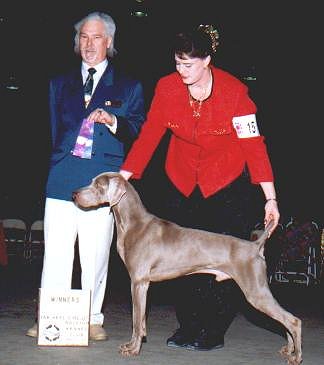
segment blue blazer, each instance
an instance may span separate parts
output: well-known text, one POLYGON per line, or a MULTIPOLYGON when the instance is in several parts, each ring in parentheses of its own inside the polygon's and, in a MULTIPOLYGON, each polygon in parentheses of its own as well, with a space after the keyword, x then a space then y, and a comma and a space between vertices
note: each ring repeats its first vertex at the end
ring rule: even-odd
POLYGON ((145 118, 145 113, 143 89, 141 83, 118 73, 110 61, 95 90, 89 105, 85 109, 82 79, 80 68, 68 74, 57 77, 50 81, 49 97, 52 150, 49 172, 46 188, 46 197, 70 201, 74 190, 89 184, 94 176, 106 171, 119 171, 128 149, 138 134, 145 118), (94 135, 91 159, 84 159, 71 155, 83 120, 96 108, 101 108, 117 116, 117 130, 115 135, 104 124, 94 123, 94 135))

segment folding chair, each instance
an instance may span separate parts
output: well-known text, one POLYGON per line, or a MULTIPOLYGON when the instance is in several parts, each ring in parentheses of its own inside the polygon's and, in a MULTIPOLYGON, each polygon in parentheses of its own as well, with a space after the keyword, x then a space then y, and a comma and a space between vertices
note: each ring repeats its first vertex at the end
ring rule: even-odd
POLYGON ((25 244, 24 255, 25 260, 31 261, 39 259, 42 259, 44 254, 44 224, 43 220, 35 220, 30 227, 27 239, 25 244))
POLYGON ((317 223, 312 221, 297 222, 292 219, 287 223, 286 227, 284 247, 276 272, 274 274, 274 279, 279 282, 291 282, 309 285, 319 283, 320 245, 320 232, 317 223))
POLYGON ((3 227, 4 231, 6 248, 7 252, 8 258, 15 256, 21 256, 23 252, 24 247, 27 237, 27 226, 23 219, 16 219, 8 218, 2 220, 3 227))

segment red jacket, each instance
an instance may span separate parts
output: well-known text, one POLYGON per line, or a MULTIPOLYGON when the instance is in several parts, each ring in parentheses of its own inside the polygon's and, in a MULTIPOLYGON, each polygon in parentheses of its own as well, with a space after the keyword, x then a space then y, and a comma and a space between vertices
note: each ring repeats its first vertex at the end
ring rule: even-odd
POLYGON ((167 175, 173 183, 185 196, 189 196, 198 183, 204 197, 208 197, 228 185, 240 175, 246 163, 250 173, 252 183, 273 181, 273 174, 263 136, 256 136, 248 138, 238 138, 232 123, 232 118, 256 113, 256 107, 253 101, 249 98, 247 86, 229 73, 211 66, 214 80, 212 94, 202 105, 200 118, 194 118, 192 109, 189 103, 188 89, 176 72, 162 78, 158 81, 148 115, 140 133, 121 168, 133 173, 133 178, 140 178, 162 137, 169 128, 172 132, 165 165, 167 175))

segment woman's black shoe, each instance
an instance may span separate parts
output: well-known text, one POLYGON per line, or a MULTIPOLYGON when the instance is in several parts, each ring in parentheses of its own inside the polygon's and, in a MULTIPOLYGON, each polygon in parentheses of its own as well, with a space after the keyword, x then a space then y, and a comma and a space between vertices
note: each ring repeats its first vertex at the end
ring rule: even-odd
POLYGON ((219 349, 224 347, 224 336, 220 336, 220 335, 215 336, 208 335, 208 334, 205 330, 201 330, 200 335, 195 339, 191 342, 190 342, 185 346, 187 350, 208 351, 214 349, 219 349))
POLYGON ((186 347, 187 344, 191 341, 192 341, 193 337, 188 335, 184 331, 179 328, 180 329, 177 329, 173 335, 167 339, 167 346, 171 347, 175 347, 177 348, 182 347, 186 347))

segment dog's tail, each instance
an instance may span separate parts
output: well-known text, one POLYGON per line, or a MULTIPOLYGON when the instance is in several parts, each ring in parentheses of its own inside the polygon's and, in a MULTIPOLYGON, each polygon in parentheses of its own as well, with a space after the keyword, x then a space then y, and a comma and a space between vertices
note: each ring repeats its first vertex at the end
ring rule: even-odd
POLYGON ((271 220, 265 227, 263 232, 257 240, 253 242, 258 246, 260 256, 263 258, 264 258, 264 247, 265 243, 269 237, 269 234, 274 224, 274 220, 271 220))

